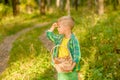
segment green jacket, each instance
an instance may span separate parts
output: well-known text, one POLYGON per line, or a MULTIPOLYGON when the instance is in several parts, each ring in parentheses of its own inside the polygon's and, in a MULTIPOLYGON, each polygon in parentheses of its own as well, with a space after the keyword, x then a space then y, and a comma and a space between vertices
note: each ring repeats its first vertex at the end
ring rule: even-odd
MULTIPOLYGON (((76 62, 76 65, 74 69, 72 70, 75 71, 79 71, 80 69, 80 63, 81 55, 79 43, 77 39, 74 34, 72 34, 70 39, 68 43, 68 50, 70 51, 73 61, 76 62)), ((50 31, 46 31, 46 34, 49 40, 50 40, 56 45, 54 46, 60 45, 64 36, 65 35, 57 35, 50 31)), ((53 57, 57 57, 58 55, 58 47, 55 47, 52 54, 53 57)), ((53 61, 52 63, 54 64, 53 61)))

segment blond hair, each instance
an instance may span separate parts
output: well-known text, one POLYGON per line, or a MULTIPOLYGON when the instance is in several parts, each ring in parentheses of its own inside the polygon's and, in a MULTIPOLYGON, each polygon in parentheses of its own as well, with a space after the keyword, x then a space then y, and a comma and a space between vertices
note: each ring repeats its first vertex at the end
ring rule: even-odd
POLYGON ((60 17, 57 22, 59 23, 62 22, 64 24, 62 25, 69 26, 71 29, 72 30, 74 26, 74 19, 70 16, 62 16, 64 17, 60 17))

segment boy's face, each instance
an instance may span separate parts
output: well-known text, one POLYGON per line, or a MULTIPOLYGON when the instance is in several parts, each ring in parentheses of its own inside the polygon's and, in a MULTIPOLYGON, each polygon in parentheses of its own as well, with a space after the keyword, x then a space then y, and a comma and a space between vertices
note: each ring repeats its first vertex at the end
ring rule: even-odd
POLYGON ((67 29, 67 27, 61 22, 59 22, 58 25, 57 29, 60 35, 61 34, 65 34, 65 33, 67 29))

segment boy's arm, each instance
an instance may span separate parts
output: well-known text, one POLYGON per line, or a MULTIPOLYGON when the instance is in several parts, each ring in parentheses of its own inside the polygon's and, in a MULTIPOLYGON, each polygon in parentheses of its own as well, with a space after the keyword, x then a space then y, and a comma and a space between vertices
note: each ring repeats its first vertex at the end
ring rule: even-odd
POLYGON ((77 39, 76 38, 73 42, 73 49, 74 47, 73 51, 74 49, 73 57, 73 61, 77 63, 75 64, 79 63, 80 59, 81 59, 81 55, 79 43, 77 39))
POLYGON ((55 22, 49 30, 47 30, 46 35, 48 38, 49 39, 53 42, 55 43, 57 41, 58 37, 58 36, 53 33, 54 29, 58 26, 57 25, 55 22))

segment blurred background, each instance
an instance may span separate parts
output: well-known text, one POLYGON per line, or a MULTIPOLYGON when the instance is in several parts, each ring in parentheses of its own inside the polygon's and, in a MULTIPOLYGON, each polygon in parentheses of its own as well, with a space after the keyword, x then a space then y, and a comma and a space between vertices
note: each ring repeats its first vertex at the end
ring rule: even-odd
POLYGON ((70 15, 75 19, 75 26, 73 30, 74 33, 77 37, 80 43, 81 53, 82 56, 81 61, 81 67, 80 74, 81 80, 120 80, 120 0, 0 0, 0 80, 56 80, 56 72, 53 68, 50 63, 51 57, 50 53, 46 48, 39 38, 51 25, 54 22, 61 16, 70 15))

